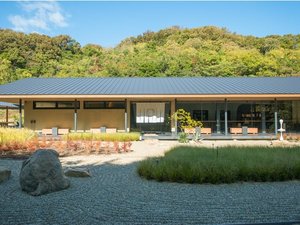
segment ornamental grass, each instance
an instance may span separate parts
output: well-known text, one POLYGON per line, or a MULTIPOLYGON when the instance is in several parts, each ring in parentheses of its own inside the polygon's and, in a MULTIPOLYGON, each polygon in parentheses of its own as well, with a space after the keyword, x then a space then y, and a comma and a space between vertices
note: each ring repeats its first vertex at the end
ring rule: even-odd
POLYGON ((31 130, 27 129, 5 128, 0 128, 0 144, 1 146, 6 145, 12 145, 16 144, 20 145, 24 145, 29 141, 33 140, 38 137, 37 136, 35 132, 31 130))
POLYGON ((300 180, 300 147, 289 147, 285 148, 281 147, 223 147, 216 149, 200 147, 188 147, 180 146, 172 149, 162 157, 149 158, 141 162, 138 167, 138 174, 147 179, 154 179, 158 181, 165 181, 191 183, 210 183, 214 184, 227 183, 246 181, 264 182, 273 181, 300 180))

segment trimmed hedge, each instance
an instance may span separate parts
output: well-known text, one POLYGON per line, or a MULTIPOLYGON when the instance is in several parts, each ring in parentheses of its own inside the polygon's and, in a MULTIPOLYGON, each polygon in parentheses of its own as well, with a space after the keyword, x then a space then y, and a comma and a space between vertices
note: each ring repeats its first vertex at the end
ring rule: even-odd
POLYGON ((222 147, 217 149, 198 147, 176 147, 165 153, 164 157, 149 158, 141 162, 138 167, 138 174, 147 179, 154 179, 158 181, 184 182, 187 183, 210 183, 214 184, 225 183, 231 183, 239 181, 255 181, 260 182, 293 180, 300 179, 300 147, 287 148, 275 147, 270 148, 266 147, 222 147))

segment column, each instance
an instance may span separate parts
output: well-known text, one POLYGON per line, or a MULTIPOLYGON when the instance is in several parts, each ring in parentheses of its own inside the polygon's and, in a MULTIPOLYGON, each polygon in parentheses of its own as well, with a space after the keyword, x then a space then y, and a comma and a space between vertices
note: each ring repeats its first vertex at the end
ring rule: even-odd
POLYGON ((124 126, 125 132, 128 132, 128 122, 127 107, 127 99, 125 99, 125 106, 124 121, 124 126))
POLYGON ((74 131, 77 132, 77 99, 75 99, 74 108, 74 131))
POLYGON ((262 133, 266 133, 266 122, 265 109, 265 105, 263 104, 261 104, 261 127, 262 133))
MULTIPOLYGON (((175 135, 173 136, 177 135, 177 121, 178 120, 174 119, 175 120, 171 119, 171 131, 172 135, 175 135)), ((174 99, 170 101, 171 107, 171 118, 172 116, 176 111, 176 99, 174 99)))
POLYGON ((220 109, 218 105, 218 103, 216 103, 216 129, 218 134, 219 134, 221 133, 220 128, 220 124, 221 126, 220 121, 220 109))
POLYGON ((274 114, 274 123, 275 135, 277 135, 278 131, 278 112, 277 99, 275 99, 275 104, 274 102, 275 107, 274 114))
POLYGON ((227 99, 225 99, 225 108, 224 113, 225 127, 225 135, 228 135, 228 116, 227 109, 228 111, 227 106, 227 99))
POLYGON ((8 119, 9 115, 8 106, 6 106, 6 123, 8 127, 8 119))
POLYGON ((131 116, 131 101, 127 99, 126 100, 126 105, 127 119, 127 131, 125 132, 130 132, 131 116))
POLYGON ((19 99, 19 128, 22 128, 22 99, 19 99))

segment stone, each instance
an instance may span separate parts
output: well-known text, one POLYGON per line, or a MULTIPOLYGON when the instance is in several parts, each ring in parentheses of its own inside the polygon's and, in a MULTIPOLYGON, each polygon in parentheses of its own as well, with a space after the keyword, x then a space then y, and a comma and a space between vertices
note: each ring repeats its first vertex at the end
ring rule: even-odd
POLYGON ((20 183, 22 190, 34 196, 38 196, 52 192, 59 191, 67 188, 70 186, 70 182, 64 175, 61 164, 58 157, 58 153, 54 150, 50 149, 39 149, 31 155, 28 159, 23 162, 20 174, 20 183))
POLYGON ((11 170, 5 167, 1 166, 0 167, 0 183, 1 183, 9 179, 11 174, 11 170))
POLYGON ((66 176, 73 177, 91 177, 89 170, 86 168, 67 168, 64 173, 65 173, 66 176))

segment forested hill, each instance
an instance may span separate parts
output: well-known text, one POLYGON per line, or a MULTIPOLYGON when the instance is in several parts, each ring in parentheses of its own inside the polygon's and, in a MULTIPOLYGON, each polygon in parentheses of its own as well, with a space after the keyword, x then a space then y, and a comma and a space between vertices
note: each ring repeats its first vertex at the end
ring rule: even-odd
POLYGON ((77 41, 66 35, 51 37, 44 35, 23 33, 0 29, 0 83, 6 83, 15 80, 28 77, 76 77, 89 76, 93 77, 122 76, 146 77, 153 76, 300 76, 300 35, 274 35, 261 38, 250 36, 243 36, 215 27, 210 26, 191 29, 184 29, 173 27, 155 32, 147 32, 137 37, 131 37, 124 40, 116 47, 107 49, 100 46, 91 44, 81 47, 77 41))

